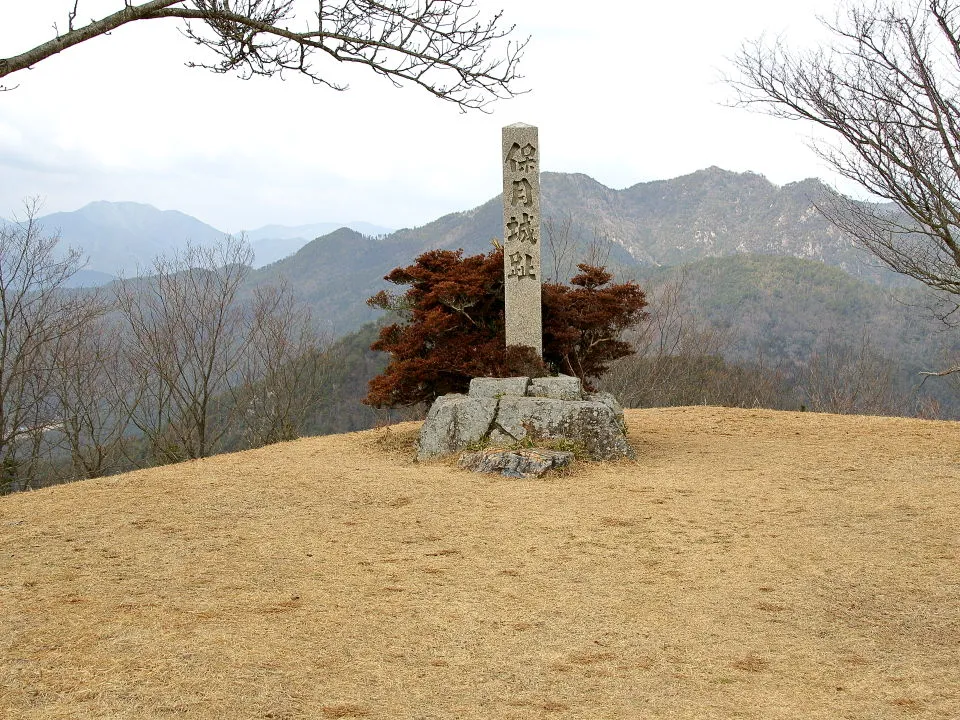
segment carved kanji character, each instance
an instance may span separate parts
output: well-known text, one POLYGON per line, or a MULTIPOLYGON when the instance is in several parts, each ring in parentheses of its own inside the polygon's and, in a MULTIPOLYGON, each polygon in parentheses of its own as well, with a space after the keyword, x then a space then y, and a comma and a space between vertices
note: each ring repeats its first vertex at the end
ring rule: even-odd
POLYGON ((535 245, 538 242, 537 229, 534 216, 527 213, 522 213, 520 219, 512 215, 506 226, 507 228, 507 242, 528 242, 535 245))
POLYGON ((532 144, 528 143, 521 147, 518 143, 513 143, 507 154, 507 165, 511 172, 536 172, 536 149, 532 144))
POLYGON ((531 206, 533 202, 533 196, 532 187, 529 181, 525 179, 512 182, 512 190, 511 205, 531 206))
POLYGON ((516 277, 519 279, 525 277, 536 278, 536 270, 533 263, 533 257, 529 254, 519 252, 515 252, 508 255, 511 265, 511 267, 508 273, 508 277, 516 277))

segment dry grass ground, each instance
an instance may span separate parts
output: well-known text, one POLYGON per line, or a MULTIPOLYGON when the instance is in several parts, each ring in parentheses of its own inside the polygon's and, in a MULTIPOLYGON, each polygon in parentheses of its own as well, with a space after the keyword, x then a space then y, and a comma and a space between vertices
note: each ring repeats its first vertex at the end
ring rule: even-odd
POLYGON ((309 440, 0 499, 0 718, 425 718, 959 718, 960 697, 960 424, 939 422, 703 408, 627 411, 638 462, 582 465, 565 476, 535 481, 466 474, 448 463, 414 464, 408 448, 417 425, 309 440))

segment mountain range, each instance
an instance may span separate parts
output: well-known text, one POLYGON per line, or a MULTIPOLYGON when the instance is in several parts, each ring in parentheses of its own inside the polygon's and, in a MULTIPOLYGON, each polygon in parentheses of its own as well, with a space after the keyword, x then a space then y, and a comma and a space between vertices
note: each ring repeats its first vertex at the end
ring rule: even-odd
MULTIPOLYGON (((582 174, 543 173, 541 178, 543 218, 542 246, 544 277, 550 280, 559 266, 571 267, 601 247, 617 277, 638 278, 659 269, 711 258, 750 255, 785 256, 822 263, 840 269, 849 276, 875 284, 889 284, 897 279, 826 220, 816 209, 816 200, 832 190, 813 178, 779 187, 759 175, 708 168, 680 178, 638 184, 623 190, 613 190, 582 174), (556 260, 567 245, 566 262, 556 260)), ((421 227, 403 229, 376 239, 344 228, 306 244, 296 254, 259 271, 253 281, 275 280, 281 276, 289 278, 321 317, 336 318, 336 334, 344 334, 377 316, 365 303, 366 298, 389 285, 381 278, 394 267, 410 264, 421 253, 432 248, 462 249, 466 255, 490 251, 492 240, 502 236, 501 200, 498 196, 471 210, 449 214, 421 227)))
MULTIPOLYGON (((884 276, 858 249, 816 210, 815 202, 832 191, 817 180, 809 179, 779 187, 755 173, 735 173, 712 167, 685 176, 637 184, 622 190, 611 189, 583 174, 543 173, 541 178, 544 225, 544 253, 550 257, 550 244, 566 219, 569 239, 582 248, 601 237, 612 242, 611 261, 620 266, 668 266, 708 257, 744 253, 785 255, 826 262, 856 276, 875 278, 884 276)), ((178 250, 188 242, 203 244, 219 241, 226 232, 176 210, 163 211, 141 203, 99 201, 72 212, 57 212, 38 219, 51 232, 59 231, 64 244, 81 248, 89 258, 86 269, 109 274, 130 273, 149 264, 156 254, 178 250)), ((430 247, 461 248, 470 253, 488 250, 490 240, 502 235, 499 195, 471 210, 449 214, 421 227, 395 230, 358 221, 344 225, 359 234, 373 239, 384 252, 417 252, 430 247)), ((327 244, 337 244, 337 237, 322 241, 342 226, 329 222, 295 226, 271 225, 243 232, 254 248, 258 267, 282 260, 316 239, 327 244)))
MULTIPOLYGON (((47 232, 59 234, 63 247, 80 248, 88 261, 76 280, 76 284, 87 285, 103 284, 120 275, 132 275, 142 268, 148 269, 156 256, 181 250, 189 243, 204 245, 220 242, 227 233, 191 216, 175 210, 163 211, 144 203, 96 201, 72 212, 58 212, 39 217, 38 222, 47 232)), ((255 253, 254 267, 264 266, 291 255, 315 238, 325 235, 341 227, 340 223, 327 222, 296 226, 269 225, 242 233, 250 243, 255 253)), ((346 226, 370 236, 387 235, 391 229, 364 222, 351 222, 346 226)))
MULTIPOLYGON (((868 288, 887 285, 894 278, 817 212, 816 201, 833 191, 813 178, 778 187, 756 173, 735 173, 712 167, 678 178, 636 184, 623 190, 613 190, 582 174, 543 173, 541 178, 543 218, 542 243, 544 278, 561 274, 567 280, 575 263, 600 250, 617 276, 655 284, 665 268, 696 264, 690 278, 713 277, 712 281, 695 281, 711 298, 730 277, 737 276, 736 287, 762 282, 764 287, 796 285, 786 276, 805 277, 807 282, 826 282, 826 294, 841 292, 849 300, 859 294, 877 301, 878 291, 868 288), (757 256, 790 258, 832 266, 854 280, 867 281, 863 290, 851 290, 847 284, 793 264, 748 259, 757 256), (735 258, 726 263, 702 264, 715 258, 735 258)), ((462 249, 466 255, 490 251, 492 240, 502 235, 501 201, 497 195, 476 208, 443 216, 423 226, 392 231, 361 222, 329 232, 332 223, 295 226, 269 225, 245 233, 259 256, 258 265, 288 251, 296 251, 255 270, 248 281, 253 285, 285 278, 335 336, 342 336, 379 316, 364 301, 389 285, 382 278, 393 268, 412 263, 419 254, 431 248, 462 249), (326 232, 310 241, 303 238, 326 232)), ((85 272, 93 285, 108 281, 112 275, 147 266, 154 255, 179 249, 188 242, 205 243, 220 241, 225 233, 188 215, 136 203, 94 202, 73 213, 56 213, 39 219, 47 229, 58 229, 65 243, 80 247, 91 257, 85 272)), ((722 315, 746 298, 707 303, 722 315)), ((804 291, 796 287, 786 294, 793 296, 804 291)), ((768 306, 777 299, 771 295, 765 301, 768 306)))
MULTIPOLYGON (((619 279, 634 279, 651 292, 683 275, 692 309, 698 319, 736 331, 737 343, 728 351, 734 360, 748 360, 759 352, 768 360, 796 367, 827 339, 855 344, 868 336, 875 347, 899 362, 902 378, 915 377, 916 370, 936 367, 948 353, 960 351, 957 339, 929 320, 923 288, 888 272, 817 212, 816 202, 833 191, 813 178, 778 187, 755 173, 734 173, 712 167, 681 177, 638 184, 614 191, 583 174, 543 173, 541 178, 543 219, 542 242, 544 279, 569 279, 577 262, 600 257, 619 279)), ((250 286, 284 279, 313 312, 331 337, 344 337, 381 316, 364 301, 381 289, 394 289, 382 278, 394 268, 411 264, 420 253, 433 248, 462 249, 466 255, 491 251, 491 241, 502 236, 501 198, 497 196, 474 208, 446 215, 422 226, 394 231, 361 223, 330 230, 331 224, 296 226, 270 225, 245 233, 258 255, 257 267, 247 278, 250 286)), ((40 218, 47 228, 59 228, 65 241, 82 247, 92 258, 82 281, 92 285, 107 282, 115 272, 133 273, 137 266, 148 267, 153 254, 179 249, 188 241, 202 243, 220 240, 225 233, 185 214, 132 203, 94 203, 74 213, 59 213, 40 218)))

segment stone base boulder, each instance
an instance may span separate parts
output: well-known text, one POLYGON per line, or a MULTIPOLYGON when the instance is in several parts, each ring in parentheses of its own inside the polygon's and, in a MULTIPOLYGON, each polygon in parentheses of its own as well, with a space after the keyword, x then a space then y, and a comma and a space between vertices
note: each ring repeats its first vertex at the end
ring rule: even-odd
POLYGON ((418 443, 418 458, 422 458, 443 455, 458 451, 469 446, 481 444, 488 434, 491 426, 495 419, 499 402, 496 398, 478 397, 474 398, 461 394, 449 394, 436 399, 430 409, 424 428, 421 432, 418 443), (449 450, 454 447, 458 450, 449 450))
POLYGON ((524 478, 540 478, 548 471, 568 466, 572 463, 574 456, 572 452, 548 450, 535 448, 527 449, 509 450, 497 448, 488 448, 480 451, 463 453, 458 462, 459 467, 476 472, 489 473, 499 473, 505 477, 524 478))
POLYGON ((451 394, 438 398, 434 403, 421 430, 418 446, 418 460, 456 453, 472 447, 564 440, 583 448, 586 453, 595 459, 633 458, 634 454, 624 438, 625 426, 622 409, 610 393, 584 394, 579 378, 561 376, 544 378, 476 378, 471 381, 469 394, 451 394))

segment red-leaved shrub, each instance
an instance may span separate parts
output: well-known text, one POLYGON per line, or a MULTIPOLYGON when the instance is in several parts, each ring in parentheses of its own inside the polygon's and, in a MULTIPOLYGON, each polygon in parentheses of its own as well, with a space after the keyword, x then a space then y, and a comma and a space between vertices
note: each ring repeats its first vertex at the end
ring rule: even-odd
POLYGON ((530 348, 505 347, 503 253, 499 248, 489 254, 463 257, 461 251, 431 250, 418 257, 413 265, 393 270, 384 278, 395 284, 410 286, 403 294, 379 293, 368 300, 369 305, 398 313, 401 321, 383 327, 372 349, 390 353, 391 359, 384 372, 371 381, 365 403, 379 407, 405 406, 431 401, 442 394, 466 391, 472 377, 536 376, 559 372, 580 377, 587 387, 608 368, 609 363, 632 352, 630 345, 619 338, 624 330, 643 319, 646 302, 643 293, 635 283, 609 284, 613 277, 605 269, 581 264, 570 286, 548 283, 542 286, 543 320, 543 361, 530 348))

